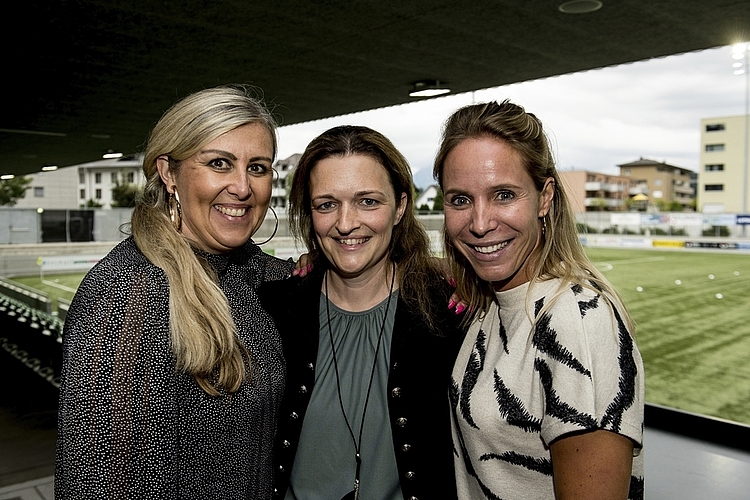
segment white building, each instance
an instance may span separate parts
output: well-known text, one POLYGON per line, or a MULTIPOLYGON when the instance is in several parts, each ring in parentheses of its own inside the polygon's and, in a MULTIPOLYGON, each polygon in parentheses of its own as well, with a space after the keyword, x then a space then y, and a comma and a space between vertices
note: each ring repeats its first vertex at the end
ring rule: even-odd
POLYGON ((415 206, 416 210, 418 210, 425 205, 429 207, 429 210, 433 210, 434 206, 435 199, 439 192, 439 187, 435 185, 430 185, 416 198, 415 202, 415 206))
POLYGON ((287 158, 282 160, 277 160, 273 167, 275 171, 272 191, 271 206, 278 212, 284 213, 288 206, 288 196, 294 172, 302 155, 300 154, 294 154, 287 158))
POLYGON ((697 197, 697 210, 706 213, 726 213, 747 214, 750 209, 747 198, 750 187, 750 176, 747 171, 748 167, 748 131, 746 127, 746 115, 701 119, 701 130, 700 174, 698 178, 697 197))
POLYGON ((112 188, 119 184, 127 183, 141 185, 145 185, 145 179, 142 173, 142 157, 125 156, 117 159, 106 159, 58 169, 54 171, 31 174, 32 182, 24 197, 15 206, 19 208, 52 209, 75 209, 86 205, 91 201, 105 208, 110 208, 112 203, 112 188))

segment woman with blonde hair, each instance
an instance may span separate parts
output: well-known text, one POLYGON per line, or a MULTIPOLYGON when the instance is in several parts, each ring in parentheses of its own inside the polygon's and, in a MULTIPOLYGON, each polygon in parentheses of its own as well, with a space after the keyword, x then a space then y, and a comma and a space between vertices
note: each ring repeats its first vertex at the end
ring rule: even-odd
POLYGON ((638 499, 643 497, 643 461, 642 448, 644 373, 642 361, 632 335, 634 325, 619 295, 586 256, 576 232, 575 219, 559 179, 541 121, 518 105, 506 101, 473 105, 457 110, 446 122, 433 173, 444 191, 446 252, 458 287, 456 292, 470 304, 469 329, 453 370, 451 400, 458 494, 460 498, 638 499))
POLYGON ((430 253, 428 235, 414 215, 412 175, 407 161, 385 136, 366 127, 342 126, 325 131, 308 145, 296 169, 290 196, 290 216, 293 234, 306 244, 315 268, 312 274, 304 278, 264 284, 260 296, 279 327, 287 365, 287 382, 281 409, 276 451, 276 497, 290 499, 345 499, 394 500, 417 498, 456 499, 447 394, 451 367, 462 337, 456 316, 445 307, 451 291, 430 253))
POLYGON ((242 86, 223 86, 194 93, 173 105, 152 130, 144 155, 145 189, 132 214, 132 236, 120 243, 88 273, 75 296, 65 323, 55 490, 56 499, 113 498, 166 499, 268 499, 272 494, 272 443, 284 380, 284 365, 279 337, 270 317, 259 304, 257 290, 262 282, 288 277, 293 265, 265 254, 251 239, 264 221, 270 200, 276 137, 275 122, 263 105, 242 86))

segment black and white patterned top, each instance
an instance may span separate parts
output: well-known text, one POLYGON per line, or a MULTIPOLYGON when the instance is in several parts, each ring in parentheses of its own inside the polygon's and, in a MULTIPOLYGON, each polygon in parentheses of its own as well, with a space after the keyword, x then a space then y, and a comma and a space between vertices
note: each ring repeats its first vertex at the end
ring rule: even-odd
POLYGON ((619 316, 599 294, 578 285, 566 286, 549 309, 540 314, 541 309, 559 291, 560 279, 536 283, 528 297, 529 284, 496 294, 500 305, 494 303, 486 315, 473 323, 465 339, 453 370, 451 394, 453 438, 455 451, 458 497, 464 499, 555 499, 549 445, 556 438, 581 430, 606 429, 628 437, 636 442, 629 498, 643 499, 643 467, 642 440, 644 393, 644 373, 642 359, 631 335, 619 316), (530 317, 537 318, 533 328, 530 317))
POLYGON ((284 386, 284 365, 280 341, 271 317, 261 308, 256 292, 262 281, 286 278, 294 265, 268 256, 252 243, 225 255, 204 255, 219 275, 219 285, 227 297, 241 339, 251 353, 253 370, 250 380, 231 396, 209 397, 190 376, 176 372, 169 331, 169 286, 164 272, 149 262, 130 238, 119 244, 90 271, 80 286, 69 311, 65 325, 55 481, 55 499, 117 498, 144 499, 269 499, 272 488, 272 448, 278 409, 284 386))

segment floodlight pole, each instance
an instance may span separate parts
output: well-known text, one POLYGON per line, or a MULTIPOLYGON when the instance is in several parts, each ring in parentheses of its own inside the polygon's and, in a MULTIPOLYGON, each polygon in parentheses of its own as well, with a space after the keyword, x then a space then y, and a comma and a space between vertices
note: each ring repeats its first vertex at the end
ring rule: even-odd
MULTIPOLYGON (((744 67, 745 71, 745 114, 744 118, 745 122, 744 137, 744 157, 743 180, 743 202, 742 207, 744 216, 748 215, 748 208, 747 204, 748 198, 748 163, 750 155, 749 145, 750 137, 750 65, 748 59, 748 55, 750 55, 750 44, 746 44, 744 49, 745 55, 744 67)), ((747 224, 742 225, 742 233, 743 237, 747 236, 747 224)))

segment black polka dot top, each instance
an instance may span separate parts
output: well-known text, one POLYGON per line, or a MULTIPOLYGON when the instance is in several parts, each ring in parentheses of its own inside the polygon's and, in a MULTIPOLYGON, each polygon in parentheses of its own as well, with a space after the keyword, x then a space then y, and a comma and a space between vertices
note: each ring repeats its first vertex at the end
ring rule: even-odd
POLYGON ((130 237, 118 245, 90 271, 80 286, 67 315, 64 332, 55 489, 55 499, 270 499, 272 486, 272 448, 278 408, 284 385, 285 368, 278 334, 269 315, 261 307, 256 292, 262 281, 278 280, 288 276, 294 264, 268 256, 252 243, 225 255, 204 255, 218 273, 220 286, 228 299, 240 338, 252 355, 253 373, 236 394, 214 397, 208 396, 190 376, 175 371, 175 360, 170 346, 168 284, 164 271, 147 261, 130 237))

